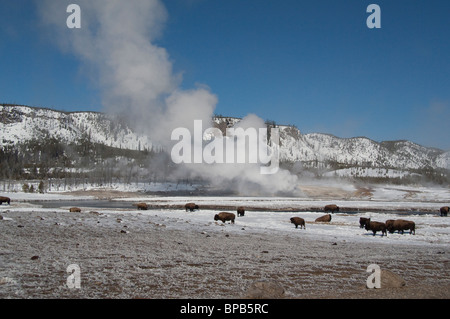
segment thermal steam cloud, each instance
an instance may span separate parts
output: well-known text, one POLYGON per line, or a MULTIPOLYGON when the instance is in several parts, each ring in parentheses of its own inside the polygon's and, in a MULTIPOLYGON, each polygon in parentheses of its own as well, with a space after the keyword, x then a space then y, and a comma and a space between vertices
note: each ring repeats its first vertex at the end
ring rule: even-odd
MULTIPOLYGON (((172 130, 180 126, 192 130, 195 120, 212 125, 212 118, 219 98, 206 86, 201 86, 188 90, 181 90, 182 74, 174 74, 173 65, 167 50, 154 44, 161 35, 169 14, 160 0, 132 0, 128 1, 116 0, 82 0, 76 1, 82 11, 82 29, 68 29, 65 22, 67 18, 66 8, 72 1, 39 0, 36 4, 40 10, 42 22, 50 27, 51 37, 56 38, 63 51, 73 55, 80 60, 82 69, 101 91, 104 113, 126 114, 138 130, 148 135, 156 144, 168 150, 173 144, 170 138, 172 130)), ((218 184, 233 184, 243 188, 258 185, 258 189, 287 192, 295 191, 296 177, 282 170, 270 177, 261 176, 258 165, 185 165, 176 170, 176 174, 202 177, 218 184)))

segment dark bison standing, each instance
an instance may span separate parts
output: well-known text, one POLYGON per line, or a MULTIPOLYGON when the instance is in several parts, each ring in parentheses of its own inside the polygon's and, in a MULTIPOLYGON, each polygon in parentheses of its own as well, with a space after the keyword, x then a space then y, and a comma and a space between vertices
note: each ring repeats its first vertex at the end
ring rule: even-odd
POLYGON ((448 206, 443 206, 445 207, 441 207, 440 210, 440 216, 443 217, 447 217, 448 213, 449 213, 450 207, 448 206))
POLYGON ((331 218, 331 214, 327 214, 325 215, 320 217, 315 220, 315 222, 330 222, 332 217, 331 218))
POLYGON ((222 212, 220 213, 215 215, 214 218, 215 221, 220 220, 224 223, 227 221, 230 221, 233 225, 234 223, 236 215, 232 213, 222 212))
POLYGON ((10 198, 6 197, 0 197, 0 204, 1 206, 4 202, 9 204, 7 205, 10 205, 10 198))
POLYGON ((366 222, 370 219, 368 218, 360 217, 359 224, 360 222, 360 228, 365 228, 365 226, 366 222))
POLYGON ((69 209, 69 212, 79 212, 77 213, 81 212, 81 209, 77 207, 73 207, 69 209))
POLYGON ((305 224, 305 220, 303 218, 297 217, 292 217, 291 219, 290 217, 291 224, 292 222, 295 226, 295 228, 298 228, 299 224, 301 229, 303 227, 305 229, 306 229, 305 224))
POLYGON ((393 223, 394 225, 395 220, 386 220, 385 224, 387 229, 390 233, 392 233, 395 231, 391 231, 389 230, 393 228, 393 223))
POLYGON ((245 208, 243 207, 237 207, 237 215, 238 217, 243 216, 244 216, 245 212, 245 208))
POLYGON ((148 210, 148 205, 145 203, 139 203, 136 205, 138 210, 148 210))
POLYGON ((192 212, 195 210, 199 210, 199 206, 194 203, 188 203, 185 205, 186 213, 188 210, 192 212))
POLYGON ((387 220, 385 224, 386 224, 387 229, 390 233, 394 233, 396 231, 401 232, 403 235, 405 230, 409 230, 411 235, 413 232, 415 235, 415 223, 411 221, 399 219, 397 220, 387 220))
POLYGON ((334 213, 335 211, 339 211, 339 207, 338 206, 334 204, 329 204, 331 205, 327 205, 324 207, 324 211, 326 212, 331 211, 331 213, 334 213))
POLYGON ((387 231, 386 224, 381 222, 371 221, 370 222, 370 218, 366 221, 365 225, 365 229, 368 230, 372 230, 374 237, 377 231, 381 231, 382 232, 382 236, 386 235, 387 237, 387 231))

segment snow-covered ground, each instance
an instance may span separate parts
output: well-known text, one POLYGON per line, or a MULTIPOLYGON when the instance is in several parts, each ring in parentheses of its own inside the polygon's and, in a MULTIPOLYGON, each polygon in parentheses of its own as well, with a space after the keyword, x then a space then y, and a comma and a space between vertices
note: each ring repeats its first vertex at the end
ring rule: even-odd
MULTIPOLYGON (((12 198, 11 205, 0 205, 0 225, 2 237, 2 261, 5 266, 0 269, 0 296, 4 298, 210 298, 231 298, 240 297, 244 288, 254 281, 268 278, 277 280, 286 290, 289 297, 339 296, 344 292, 359 298, 369 290, 363 288, 367 278, 366 267, 373 263, 401 275, 407 282, 406 288, 393 290, 394 297, 429 298, 434 295, 444 299, 448 294, 449 275, 445 270, 450 246, 450 217, 439 217, 439 207, 448 205, 448 189, 379 186, 370 190, 376 200, 365 198, 338 199, 243 197, 175 196, 169 197, 111 191, 108 196, 111 200, 103 200, 95 191, 42 194, 15 193, 3 194, 12 198), (359 217, 369 217, 373 220, 383 222, 389 219, 406 219, 416 222, 416 234, 375 234, 359 227, 359 217), (67 266, 74 263, 80 265, 82 272, 82 289, 74 291, 64 286, 67 266), (243 217, 236 217, 234 224, 214 220, 214 215, 221 211, 236 212, 236 205, 248 207, 243 217), (323 205, 334 203, 346 208, 332 215, 331 223, 316 223, 315 218, 324 215, 323 205), (295 215, 306 220, 306 229, 296 229, 289 219, 295 215), (197 211, 187 213, 183 207, 186 202, 196 202, 201 208, 197 211), (152 207, 149 211, 138 211, 133 204, 144 201, 152 207), (69 213, 71 206, 81 207, 81 213, 69 213), (414 198, 404 198, 407 193, 415 194, 414 198)), ((372 298, 388 297, 380 294, 368 296, 372 298)), ((356 188, 346 186, 345 191, 353 192, 356 188)))
MULTIPOLYGON (((163 225, 168 228, 193 232, 223 232, 244 234, 248 232, 270 234, 274 236, 294 236, 300 240, 306 237, 311 239, 335 241, 383 243, 387 244, 440 245, 448 246, 450 242, 450 218, 440 217, 438 213, 407 214, 390 211, 383 212, 377 211, 365 211, 349 213, 342 212, 333 214, 331 223, 318 223, 314 220, 323 215, 322 211, 303 211, 299 212, 277 211, 278 209, 288 207, 297 208, 314 204, 319 206, 330 202, 300 200, 283 198, 254 198, 232 197, 227 198, 215 197, 138 197, 124 199, 130 203, 129 208, 120 208, 114 209, 83 206, 82 202, 77 201, 77 205, 87 214, 94 209, 105 217, 112 217, 116 214, 131 216, 136 224, 152 222, 163 225), (394 233, 382 237, 380 232, 374 236, 369 232, 359 227, 359 217, 367 217, 375 221, 384 222, 389 219, 406 219, 416 222, 416 235, 394 233), (202 209, 192 212, 187 212, 179 206, 189 201, 195 201, 200 207, 208 205, 216 205, 229 206, 225 211, 237 213, 233 207, 240 206, 250 207, 243 217, 236 217, 235 224, 218 222, 214 221, 214 216, 220 210, 212 209, 202 209), (295 229, 294 225, 290 223, 290 218, 295 216, 302 217, 306 222, 306 229, 295 229), (139 201, 143 201, 157 208, 146 211, 137 211, 131 204, 139 201)), ((418 204, 429 207, 437 207, 437 203, 418 203, 410 202, 400 203, 396 202, 336 201, 337 205, 352 205, 352 207, 368 207, 369 203, 373 207, 386 208, 401 207, 418 204)), ((26 202, 15 202, 10 206, 4 205, 0 206, 0 216, 3 211, 8 211, 6 215, 14 220, 14 214, 26 211, 38 212, 50 210, 26 202)), ((55 212, 67 213, 69 207, 50 209, 55 212)), ((58 195, 61 200, 69 197, 58 195)), ((53 199, 48 193, 45 197, 53 199)), ((114 223, 116 218, 109 218, 114 223)))
MULTIPOLYGON (((111 200, 118 203, 117 209, 108 207, 86 207, 96 201, 95 193, 89 193, 95 189, 85 189, 81 194, 68 192, 42 194, 17 192, 2 194, 12 198, 11 206, 4 204, 0 207, 0 215, 7 210, 12 213, 27 210, 45 210, 47 209, 29 203, 37 201, 60 201, 66 203, 71 200, 85 211, 95 210, 107 215, 126 212, 132 215, 141 216, 143 220, 154 219, 168 227, 190 231, 261 232, 302 237, 306 236, 319 239, 355 241, 373 241, 386 243, 450 245, 450 218, 439 217, 439 207, 450 205, 450 189, 445 187, 377 185, 368 187, 366 196, 330 199, 304 197, 300 198, 290 197, 262 197, 178 196, 152 196, 137 192, 129 194, 127 198, 119 195, 121 191, 137 191, 132 185, 118 185, 104 191, 112 191, 111 200), (389 219, 406 219, 416 222, 416 235, 388 234, 387 238, 378 233, 374 236, 369 232, 359 228, 359 217, 369 217, 373 220, 383 222, 389 219), (213 220, 215 214, 222 210, 236 213, 236 206, 244 206, 247 210, 245 216, 237 218, 235 225, 218 223, 213 220), (341 207, 341 211, 332 215, 332 222, 327 224, 315 223, 315 219, 323 215, 323 206, 333 203, 341 207), (306 219, 306 230, 295 229, 289 219, 296 216, 306 219), (182 208, 186 202, 195 202, 202 209, 194 212, 187 212, 182 208), (133 204, 138 202, 145 202, 151 206, 151 210, 137 212, 133 204)), ((340 189, 350 195, 358 188, 351 185, 326 184, 329 188, 340 189)), ((177 189, 177 184, 148 184, 152 189, 163 190, 177 189)), ((67 212, 68 207, 61 207, 60 212, 67 212)))
MULTIPOLYGON (((247 232, 271 234, 275 236, 295 236, 299 238, 307 237, 313 239, 336 241, 359 241, 392 244, 450 245, 450 218, 440 217, 436 214, 412 215, 408 216, 391 213, 368 212, 356 214, 346 214, 336 213, 332 215, 331 223, 323 223, 315 222, 316 218, 323 216, 324 212, 293 212, 263 211, 247 211, 243 217, 236 217, 235 224, 218 222, 214 222, 214 215, 219 212, 215 210, 202 210, 191 212, 186 212, 182 209, 162 209, 137 212, 130 212, 130 214, 142 216, 142 220, 154 219, 170 228, 192 231, 240 233, 242 234, 247 232), (369 218, 373 221, 384 222, 389 219, 406 219, 416 222, 416 234, 411 236, 408 231, 403 235, 396 232, 383 237, 379 232, 375 235, 359 227, 359 217, 369 218), (306 222, 306 229, 295 229, 294 225, 290 223, 290 218, 295 216, 304 218, 306 222)), ((114 211, 106 210, 105 214, 114 214, 114 211)), ((239 203, 245 203, 242 199, 239 203)))

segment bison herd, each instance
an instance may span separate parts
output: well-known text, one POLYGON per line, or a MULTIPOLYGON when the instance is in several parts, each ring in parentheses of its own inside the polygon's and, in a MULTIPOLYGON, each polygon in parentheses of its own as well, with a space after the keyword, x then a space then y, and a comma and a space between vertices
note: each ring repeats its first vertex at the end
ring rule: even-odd
MULTIPOLYGON (((404 231, 409 231, 410 234, 415 234, 415 222, 401 219, 393 220, 387 220, 384 222, 373 221, 369 218, 361 217, 359 222, 360 224, 360 228, 364 228, 368 231, 372 231, 374 236, 377 232, 381 232, 382 236, 387 235, 387 231, 392 234, 396 231, 404 235, 404 231)), ((234 225, 236 216, 234 213, 222 212, 214 215, 214 220, 216 221, 220 220, 224 223, 228 221, 234 225)), ((300 217, 293 217, 289 220, 297 229, 299 225, 301 229, 306 229, 305 220, 300 217)), ((324 206, 324 212, 339 212, 339 207, 334 204, 324 206)), ((194 203, 188 203, 184 206, 186 211, 192 212, 199 209, 199 206, 194 203)), ((315 222, 331 222, 331 214, 326 214, 316 219, 315 222)), ((450 208, 449 206, 440 207, 440 216, 444 217, 448 216, 450 208)), ((146 210, 150 207, 145 203, 134 204, 138 210, 146 210)), ((236 209, 238 218, 245 215, 245 208, 241 206, 236 209)), ((4 203, 11 204, 11 198, 0 196, 0 206, 4 203)), ((68 210, 71 212, 81 212, 81 208, 73 207, 68 210)))
POLYGON ((366 218, 360 217, 360 228, 364 228, 373 232, 373 235, 375 235, 377 231, 381 231, 383 235, 387 235, 387 231, 392 234, 397 231, 403 235, 405 230, 409 230, 411 234, 415 234, 415 222, 401 219, 393 220, 388 220, 384 223, 380 222, 371 222, 370 218, 366 218))
MULTIPOLYGON (((387 231, 392 234, 396 231, 400 234, 404 234, 404 231, 408 231, 412 234, 415 234, 415 222, 401 219, 393 220, 388 220, 384 222, 373 221, 369 218, 360 217, 360 228, 363 228, 368 231, 372 231, 374 237, 377 232, 381 232, 382 236, 387 235, 387 231)), ((222 212, 214 216, 215 221, 219 220, 223 222, 229 221, 234 225, 236 216, 234 213, 222 212)), ((304 219, 300 217, 293 217, 289 220, 297 229, 300 225, 300 229, 306 229, 306 223, 304 219)), ((315 219, 315 222, 324 223, 330 222, 332 218, 332 214, 327 214, 315 219)), ((333 213, 339 211, 339 207, 333 204, 324 206, 324 211, 333 213)), ((199 206, 194 203, 188 203, 185 205, 186 211, 193 211, 199 209, 199 206)), ((450 207, 442 207, 440 210, 441 216, 447 216, 450 207)), ((241 206, 242 207, 237 207, 237 216, 244 216, 245 212, 245 208, 241 206)))

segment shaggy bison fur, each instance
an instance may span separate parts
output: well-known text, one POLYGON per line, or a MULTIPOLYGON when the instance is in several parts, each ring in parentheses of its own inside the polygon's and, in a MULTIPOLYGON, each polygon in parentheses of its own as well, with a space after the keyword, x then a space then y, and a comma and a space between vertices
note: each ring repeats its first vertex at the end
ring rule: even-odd
POLYGON ((136 205, 138 210, 148 210, 148 205, 145 203, 139 203, 136 205))
POLYGON ((327 214, 325 215, 320 217, 315 220, 315 222, 330 222, 332 217, 331 218, 331 214, 327 214))
POLYGON ((215 221, 220 220, 224 223, 227 221, 231 221, 232 224, 234 224, 235 219, 236 215, 232 213, 222 212, 220 213, 215 215, 214 218, 215 221))
POLYGON ((73 207, 68 210, 71 212, 79 212, 77 213, 81 212, 81 209, 77 207, 73 207))
POLYGON ((400 219, 396 220, 390 220, 386 221, 386 225, 387 229, 390 233, 394 233, 396 231, 401 232, 403 235, 405 230, 409 230, 411 235, 413 232, 415 235, 415 224, 413 221, 409 221, 400 219))
POLYGON ((0 197, 0 204, 1 206, 4 202, 9 204, 7 205, 10 205, 10 198, 8 197, 0 197))
POLYGON ((303 227, 305 229, 306 229, 305 224, 305 220, 303 218, 297 217, 292 217, 291 219, 290 217, 291 224, 292 222, 295 226, 295 228, 298 228, 299 224, 301 229, 303 227))
MULTIPOLYGON (((388 231, 389 231, 390 228, 392 228, 392 226, 395 221, 396 220, 386 220, 385 224, 388 231)), ((392 233, 394 232, 389 232, 392 233)))
POLYGON ((334 204, 329 204, 331 205, 327 205, 324 207, 324 211, 326 212, 331 211, 331 213, 334 213, 335 211, 339 211, 339 207, 338 206, 334 204))
POLYGON ((243 216, 244 216, 245 212, 245 208, 243 207, 237 207, 237 215, 238 217, 243 216))
POLYGON ((386 224, 381 222, 371 221, 370 222, 370 218, 366 221, 365 225, 365 229, 368 230, 372 230, 374 237, 377 231, 381 231, 382 232, 382 236, 386 235, 387 237, 387 231, 386 224))
POLYGON ((365 226, 366 222, 370 219, 368 218, 360 217, 359 224, 360 222, 360 228, 365 228, 365 226))
POLYGON ((440 210, 440 216, 443 217, 447 217, 448 213, 449 213, 450 207, 448 206, 443 206, 445 207, 441 207, 440 210))
POLYGON ((198 210, 199 208, 199 206, 194 203, 188 203, 185 205, 186 213, 188 210, 192 212, 195 210, 198 210))

